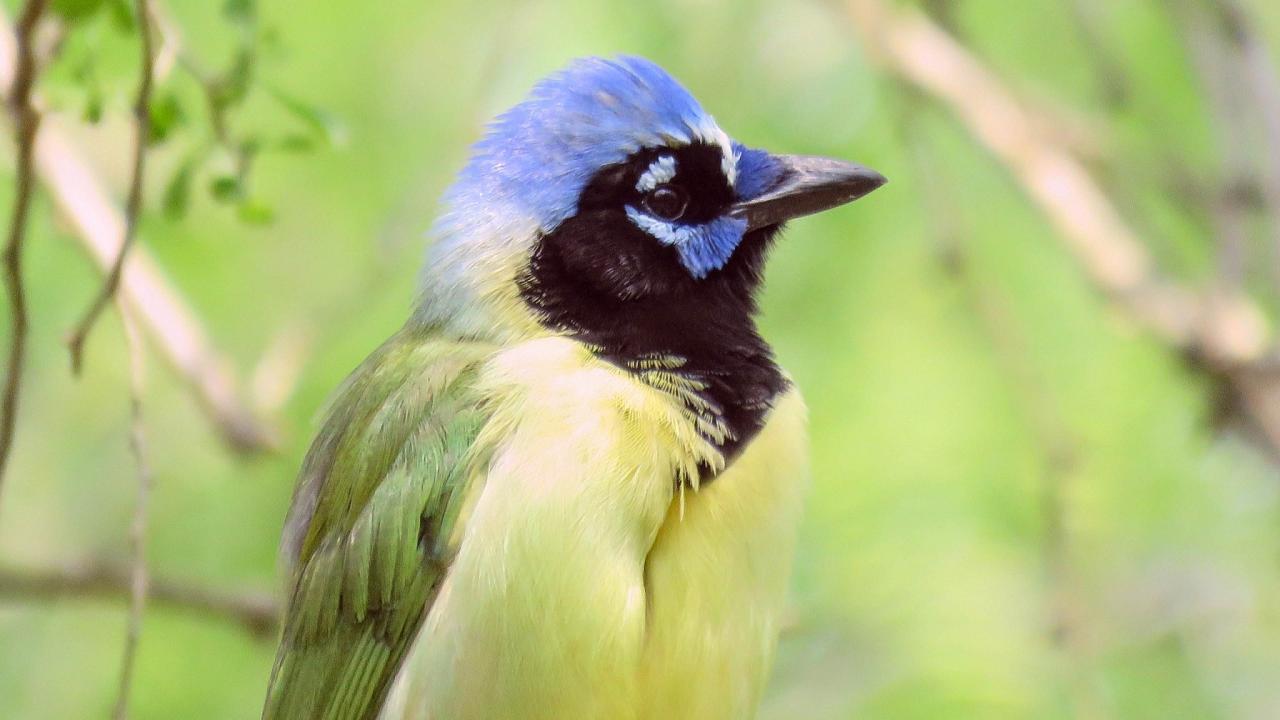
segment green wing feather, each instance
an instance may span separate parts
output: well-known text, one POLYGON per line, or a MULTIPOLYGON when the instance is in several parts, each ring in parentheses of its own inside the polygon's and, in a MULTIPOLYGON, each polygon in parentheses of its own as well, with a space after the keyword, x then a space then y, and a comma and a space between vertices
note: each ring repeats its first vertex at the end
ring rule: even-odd
POLYGON ((263 717, 272 720, 350 720, 375 718, 440 586, 451 558, 458 516, 482 460, 474 442, 487 415, 471 383, 481 361, 493 350, 488 346, 442 339, 425 330, 402 330, 356 369, 338 394, 304 463, 285 530, 284 553, 295 569, 286 624, 273 672, 263 717))

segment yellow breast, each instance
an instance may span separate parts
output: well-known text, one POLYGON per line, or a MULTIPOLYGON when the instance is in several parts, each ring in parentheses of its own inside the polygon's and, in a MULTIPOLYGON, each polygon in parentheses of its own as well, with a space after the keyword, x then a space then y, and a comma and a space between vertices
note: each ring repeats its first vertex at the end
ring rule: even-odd
POLYGON ((648 720, 694 718, 705 720, 751 718, 766 682, 785 601, 800 512, 808 475, 805 409, 799 393, 794 388, 778 400, 762 431, 718 478, 687 499, 683 512, 673 504, 646 561, 646 585, 649 601, 649 617, 640 693, 643 710, 638 716, 648 720))
POLYGON ((763 687, 782 609, 807 470, 803 403, 794 390, 779 398, 764 428, 730 467, 707 486, 679 497, 676 480, 703 465, 717 468, 723 461, 679 399, 596 357, 580 344, 564 338, 541 338, 499 352, 488 365, 480 382, 496 413, 480 439, 495 448, 447 580, 430 613, 386 718, 672 720, 750 717, 763 687))

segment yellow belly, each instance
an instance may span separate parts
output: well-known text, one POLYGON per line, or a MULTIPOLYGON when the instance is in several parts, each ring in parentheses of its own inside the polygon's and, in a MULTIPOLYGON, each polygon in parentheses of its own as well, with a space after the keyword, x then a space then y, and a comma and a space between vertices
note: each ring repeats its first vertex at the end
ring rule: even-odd
POLYGON ((807 469, 803 403, 794 388, 775 407, 766 426, 732 465, 712 483, 687 500, 682 518, 678 503, 672 507, 647 560, 646 577, 649 605, 649 622, 642 665, 638 717, 648 720, 692 718, 703 720, 751 718, 768 676, 784 604, 807 469))
POLYGON ((706 487, 680 497, 672 491, 678 470, 718 459, 671 396, 637 381, 567 339, 547 338, 523 344, 496 357, 484 379, 499 408, 492 440, 499 449, 469 518, 457 557, 383 717, 444 720, 567 719, 635 720, 736 719, 751 717, 766 679, 784 601, 807 470, 804 405, 794 389, 778 400, 763 429, 730 467, 706 487))

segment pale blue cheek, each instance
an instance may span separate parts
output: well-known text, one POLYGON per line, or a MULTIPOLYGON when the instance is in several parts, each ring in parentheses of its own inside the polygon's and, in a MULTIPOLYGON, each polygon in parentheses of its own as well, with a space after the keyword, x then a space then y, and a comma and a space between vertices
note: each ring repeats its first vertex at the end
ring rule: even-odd
POLYGON ((703 278, 712 271, 720 269, 726 264, 741 241, 747 227, 745 219, 722 217, 703 224, 689 225, 662 221, 631 207, 626 207, 626 213, 633 223, 663 244, 675 247, 685 268, 696 278, 703 278))

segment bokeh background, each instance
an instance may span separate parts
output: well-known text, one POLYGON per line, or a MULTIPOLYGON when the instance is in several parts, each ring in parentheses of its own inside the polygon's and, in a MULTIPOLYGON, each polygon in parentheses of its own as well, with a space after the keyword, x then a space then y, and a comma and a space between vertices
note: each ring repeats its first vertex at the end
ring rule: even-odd
MULTIPOLYGON (((1280 221, 1275 212, 1276 111, 1264 79, 1277 77, 1280 5, 1262 0, 966 0, 878 5, 943 28, 1040 122, 1041 140, 1077 158, 1162 276, 1200 300, 1249 301, 1245 314, 1209 315, 1248 337, 1228 359, 1154 329, 1098 277, 1016 173, 976 138, 953 105, 904 81, 878 45, 891 36, 857 0, 439 1, 260 3, 255 29, 246 29, 241 1, 171 0, 162 6, 182 57, 211 69, 228 68, 251 32, 258 49, 246 97, 230 115, 231 133, 242 138, 324 137, 258 155, 243 187, 228 188, 236 158, 215 143, 195 77, 179 66, 162 77, 157 93, 175 108, 169 137, 152 147, 140 242, 191 306, 238 381, 238 392, 278 433, 277 449, 252 455, 228 449, 177 373, 150 353, 143 411, 153 476, 146 561, 164 582, 263 594, 277 589, 276 544, 295 473, 328 392, 407 316, 435 202, 489 116, 517 101, 536 79, 581 54, 641 53, 673 71, 738 140, 771 149, 851 158, 883 171, 892 183, 855 205, 796 223, 775 250, 761 324, 810 404, 815 472, 787 627, 762 718, 1280 718, 1280 478, 1266 420, 1269 334, 1280 297, 1280 221)), ((128 351, 114 310, 91 337, 83 378, 70 376, 63 339, 98 287, 100 275, 46 193, 36 197, 26 267, 33 327, 16 443, 0 505, 0 718, 104 718, 115 700, 126 619, 125 599, 24 595, 15 576, 127 562, 137 474, 129 452, 128 351)), ((223 618, 155 603, 145 612, 131 704, 134 718, 250 718, 258 715, 275 643, 223 618)), ((40 88, 55 122, 118 198, 127 184, 136 41, 112 27, 112 3, 68 33, 40 88)), ((924 57, 924 71, 952 81, 964 74, 944 57, 924 57)), ((0 208, 12 200, 12 153, 6 150, 0 208)), ((1197 324, 1184 304, 1173 319, 1197 324)))

